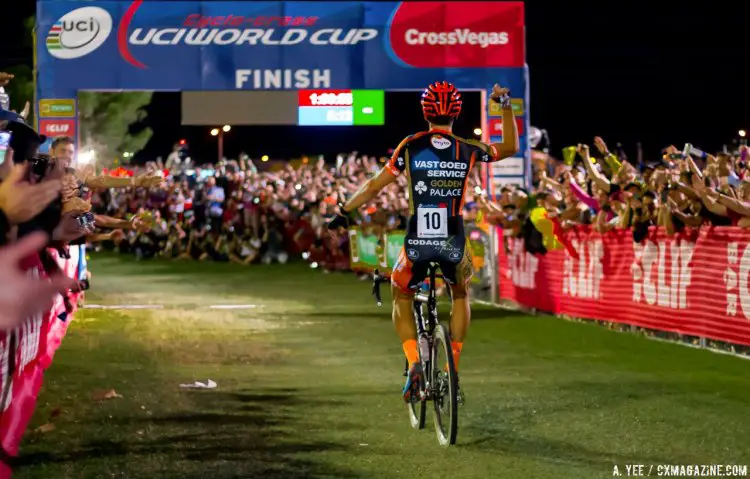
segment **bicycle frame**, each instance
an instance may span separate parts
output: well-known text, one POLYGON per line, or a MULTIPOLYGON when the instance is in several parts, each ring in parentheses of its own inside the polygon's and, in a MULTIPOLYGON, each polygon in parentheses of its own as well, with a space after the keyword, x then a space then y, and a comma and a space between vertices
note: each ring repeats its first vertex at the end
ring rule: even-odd
MULTIPOLYGON (((431 364, 432 351, 434 344, 433 338, 434 330, 438 322, 436 291, 437 265, 432 263, 429 267, 429 287, 427 295, 421 293, 416 293, 413 303, 413 313, 417 331, 418 346, 420 350, 420 357, 424 366, 423 369, 426 372, 432 371, 431 364), (422 305, 427 304, 427 316, 425 317, 422 305)), ((432 387, 432 375, 426 374, 424 388, 420 393, 429 398, 432 387)), ((408 373, 408 364, 405 365, 408 373)))

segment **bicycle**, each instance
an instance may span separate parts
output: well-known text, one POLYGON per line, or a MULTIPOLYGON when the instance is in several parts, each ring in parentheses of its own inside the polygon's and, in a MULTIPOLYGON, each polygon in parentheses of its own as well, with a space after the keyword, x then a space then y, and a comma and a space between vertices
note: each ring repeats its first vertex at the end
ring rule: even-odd
MULTIPOLYGON (((417 330, 419 356, 424 376, 420 382, 418 394, 412 394, 407 404, 407 408, 411 426, 419 430, 425 427, 427 401, 432 401, 434 408, 434 424, 439 445, 446 446, 455 444, 458 430, 458 378, 453 359, 450 333, 447 327, 438 322, 436 290, 436 279, 441 277, 445 283, 445 277, 436 273, 438 263, 430 263, 428 271, 429 285, 427 293, 420 292, 416 293, 413 305, 413 312, 417 330), (427 315, 424 314, 423 305, 427 305, 427 315)), ((376 269, 373 276, 373 292, 378 306, 382 306, 380 291, 380 284, 389 280, 376 269)), ((409 365, 407 361, 404 375, 407 376, 409 365)), ((450 299, 450 288, 447 289, 450 299)))

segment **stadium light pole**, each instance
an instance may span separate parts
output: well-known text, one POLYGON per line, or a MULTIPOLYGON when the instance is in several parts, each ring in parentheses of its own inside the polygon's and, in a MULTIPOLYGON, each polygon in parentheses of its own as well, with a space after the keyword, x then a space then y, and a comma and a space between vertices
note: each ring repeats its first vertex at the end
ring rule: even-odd
POLYGON ((216 162, 221 162, 223 158, 223 140, 224 134, 231 130, 231 125, 224 125, 221 129, 217 128, 212 129, 210 133, 213 136, 218 136, 218 161, 216 162))

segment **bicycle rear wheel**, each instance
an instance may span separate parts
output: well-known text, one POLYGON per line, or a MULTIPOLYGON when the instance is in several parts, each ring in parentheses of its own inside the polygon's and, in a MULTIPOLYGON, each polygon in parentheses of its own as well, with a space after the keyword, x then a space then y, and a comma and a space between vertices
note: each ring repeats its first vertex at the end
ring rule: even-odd
MULTIPOLYGON (((427 405, 426 407, 426 401, 416 396, 412 396, 407 403, 407 409, 410 422, 412 427, 419 430, 424 429, 425 425, 427 405)), ((408 375, 408 361, 406 367, 408 375)), ((423 388, 424 384, 420 387, 423 388)))
POLYGON ((434 331, 432 355, 431 388, 433 393, 434 413, 434 421, 437 437, 440 445, 446 446, 455 444, 457 436, 458 425, 457 375, 451 349, 450 336, 445 326, 437 324, 434 331))

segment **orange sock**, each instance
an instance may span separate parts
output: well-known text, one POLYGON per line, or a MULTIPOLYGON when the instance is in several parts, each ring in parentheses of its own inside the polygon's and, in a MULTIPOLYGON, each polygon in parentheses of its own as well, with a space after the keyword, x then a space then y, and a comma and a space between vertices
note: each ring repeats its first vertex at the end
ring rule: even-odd
POLYGON ((410 366, 418 362, 419 361, 418 348, 417 340, 411 339, 410 340, 404 341, 402 345, 404 353, 410 366))
POLYGON ((454 363, 455 369, 457 372, 459 369, 459 363, 461 351, 463 346, 463 342, 451 342, 451 346, 454 363))

